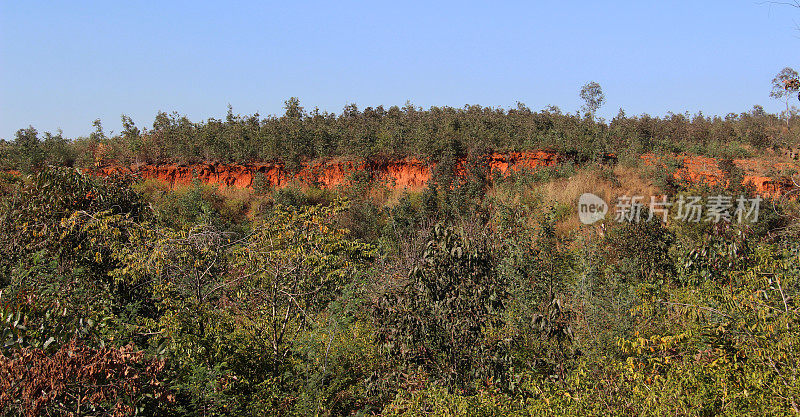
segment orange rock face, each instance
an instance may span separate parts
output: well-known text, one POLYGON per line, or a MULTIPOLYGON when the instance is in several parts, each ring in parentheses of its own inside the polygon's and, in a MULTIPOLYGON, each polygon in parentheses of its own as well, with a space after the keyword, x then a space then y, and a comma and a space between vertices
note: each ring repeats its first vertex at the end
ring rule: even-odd
MULTIPOLYGON (((189 184, 196 180, 207 184, 237 187, 252 187, 254 178, 258 175, 269 185, 275 187, 284 187, 292 180, 305 184, 316 184, 324 188, 332 188, 346 183, 354 172, 367 171, 397 188, 418 189, 425 187, 431 176, 433 165, 411 158, 381 162, 322 162, 305 165, 299 172, 292 174, 281 164, 198 164, 189 166, 177 165, 144 165, 136 167, 107 166, 95 169, 90 171, 100 175, 131 174, 138 175, 145 179, 157 179, 172 186, 189 184)), ((554 153, 539 152, 516 152, 505 154, 493 154, 490 158, 490 169, 505 174, 523 169, 535 169, 539 167, 555 165, 564 159, 554 153)))
POLYGON ((562 162, 564 158, 557 154, 543 151, 538 151, 534 152, 514 152, 505 154, 493 153, 489 162, 491 171, 499 171, 501 174, 506 175, 511 172, 515 172, 523 169, 534 170, 541 167, 548 166, 553 166, 562 162))
MULTIPOLYGON (((701 156, 692 156, 682 155, 677 157, 683 161, 683 167, 677 170, 674 175, 675 179, 692 183, 705 183, 713 185, 725 180, 724 174, 715 159, 701 156)), ((756 173, 757 167, 756 160, 735 159, 734 164, 745 172, 743 179, 743 184, 752 184, 760 195, 767 197, 779 197, 787 193, 795 187, 791 179, 770 178, 756 173)), ((646 154, 641 157, 647 164, 658 164, 655 154, 646 154)), ((777 169, 785 168, 788 164, 778 164, 772 166, 777 169)))
MULTIPOLYGON (((267 185, 280 188, 293 181, 309 185, 317 185, 323 188, 331 188, 347 183, 353 174, 359 171, 369 171, 373 177, 384 180, 393 187, 401 189, 420 189, 425 187, 430 178, 434 166, 413 158, 407 158, 402 160, 360 162, 346 161, 336 161, 318 162, 305 165, 297 173, 292 173, 279 163, 231 164, 161 165, 144 165, 133 167, 107 166, 90 171, 100 175, 129 174, 138 175, 145 179, 156 179, 172 186, 187 185, 196 180, 206 184, 248 188, 253 187, 254 178, 259 175, 267 185)), ((548 166, 554 166, 565 161, 564 156, 546 151, 495 153, 489 156, 488 162, 491 172, 505 175, 525 169, 532 170, 548 166)), ((693 183, 717 184, 725 179, 717 160, 707 157, 682 155, 678 157, 684 165, 674 175, 676 179, 693 183)), ((767 197, 779 197, 795 187, 790 179, 775 179, 758 174, 756 160, 735 160, 734 163, 745 171, 744 183, 752 183, 760 194, 767 197)), ((661 163, 654 154, 646 154, 641 157, 648 165, 661 163)), ((783 168, 785 164, 774 164, 775 169, 783 168)))

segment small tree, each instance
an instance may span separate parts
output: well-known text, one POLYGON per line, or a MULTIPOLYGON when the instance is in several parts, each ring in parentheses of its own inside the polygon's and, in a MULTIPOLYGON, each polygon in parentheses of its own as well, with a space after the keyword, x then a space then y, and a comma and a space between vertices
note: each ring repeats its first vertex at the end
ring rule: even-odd
POLYGON ((585 105, 581 109, 591 114, 594 119, 596 111, 605 103, 605 97, 601 87, 597 82, 592 81, 584 85, 581 89, 580 96, 585 102, 585 105))
POLYGON ((495 262, 484 238, 468 239, 464 234, 439 224, 435 228, 418 265, 413 268, 404 287, 385 293, 378 303, 376 313, 379 329, 378 333, 389 357, 400 360, 408 372, 422 369, 435 380, 452 389, 466 389, 471 381, 491 379, 503 383, 508 357, 504 341, 487 336, 493 328, 502 327, 506 286, 496 268, 495 262))
POLYGON ((236 279, 246 284, 238 298, 237 304, 243 320, 254 339, 266 341, 272 357, 272 370, 276 377, 283 366, 290 363, 294 344, 301 330, 309 326, 309 319, 324 309, 351 278, 356 268, 361 267, 375 255, 373 247, 364 243, 347 239, 345 230, 333 227, 332 219, 344 206, 335 205, 298 208, 278 206, 267 220, 256 224, 246 244, 233 252, 234 264, 240 275, 236 279))
POLYGON ((783 101, 786 107, 785 111, 787 127, 789 123, 789 103, 793 95, 797 94, 800 89, 800 80, 797 71, 789 67, 785 67, 772 79, 772 89, 770 93, 770 97, 783 101))
POLYGON ((36 129, 31 126, 26 129, 19 129, 15 135, 14 146, 16 161, 19 167, 32 172, 42 168, 45 162, 46 156, 42 148, 42 144, 36 129))

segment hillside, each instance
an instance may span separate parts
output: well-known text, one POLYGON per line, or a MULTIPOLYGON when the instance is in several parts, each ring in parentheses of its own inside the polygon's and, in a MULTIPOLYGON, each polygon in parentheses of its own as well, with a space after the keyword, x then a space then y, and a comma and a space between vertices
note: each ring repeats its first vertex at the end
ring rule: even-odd
POLYGON ((800 119, 785 120, 757 111, 727 118, 622 116, 610 122, 552 111, 469 109, 366 111, 326 117, 293 109, 280 118, 241 118, 195 123, 160 115, 153 129, 106 136, 99 125, 93 136, 71 139, 23 128, 14 141, 0 143, 0 358, 0 414, 63 415, 89 409, 120 415, 478 415, 785 415, 796 412, 800 391, 796 346, 800 346, 800 201, 796 200, 800 119))

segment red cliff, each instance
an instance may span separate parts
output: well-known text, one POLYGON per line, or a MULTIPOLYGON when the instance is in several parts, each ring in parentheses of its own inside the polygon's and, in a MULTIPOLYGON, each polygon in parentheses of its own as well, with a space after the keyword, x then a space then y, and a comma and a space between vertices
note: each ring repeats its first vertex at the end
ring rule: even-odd
MULTIPOLYGON (((308 185, 316 184, 324 188, 330 188, 346 183, 354 172, 361 171, 368 171, 378 178, 386 181, 394 187, 413 189, 423 188, 430 179, 433 166, 413 158, 380 162, 327 161, 307 164, 294 174, 278 163, 167 165, 143 165, 130 167, 110 166, 96 168, 90 171, 102 175, 127 174, 138 175, 145 179, 157 179, 172 186, 189 184, 196 180, 208 184, 214 184, 237 187, 252 187, 254 179, 258 176, 267 184, 274 187, 282 187, 293 181, 308 185)), ((489 161, 491 170, 505 174, 523 169, 535 169, 539 167, 556 165, 564 160, 559 155, 541 151, 536 152, 518 152, 491 155, 489 161)))
MULTIPOLYGON (((267 185, 274 187, 283 187, 292 182, 329 188, 345 184, 356 171, 366 171, 396 188, 419 189, 425 187, 431 176, 434 165, 412 158, 398 160, 361 162, 349 161, 326 161, 307 164, 297 171, 292 172, 279 163, 227 164, 212 163, 189 165, 143 165, 128 167, 113 166, 99 167, 90 171, 101 175, 128 174, 138 175, 145 179, 156 179, 172 186, 189 184, 196 180, 207 184, 246 188, 253 187, 254 179, 258 177, 267 185)), ((504 175, 525 169, 529 170, 558 165, 566 160, 562 155, 544 151, 496 153, 490 155, 488 163, 491 171, 504 175)), ((724 181, 725 177, 716 160, 708 157, 681 155, 676 157, 682 166, 674 174, 676 179, 689 182, 714 184, 724 181)), ((733 162, 745 172, 744 183, 752 183, 760 194, 774 197, 782 195, 795 187, 790 179, 769 178, 760 173, 757 161, 740 159, 733 162)), ((654 154, 646 154, 641 157, 647 165, 664 164, 654 154)), ((779 170, 789 164, 772 164, 772 169, 779 170)))
MULTIPOLYGON (((725 176, 716 159, 700 156, 680 155, 676 157, 682 165, 674 174, 675 179, 690 183, 704 183, 713 185, 725 180, 725 176)), ((743 184, 752 184, 758 193, 767 197, 778 197, 785 194, 796 186, 790 178, 771 178, 760 174, 757 161, 746 159, 735 159, 734 164, 744 172, 743 179, 743 184)), ((646 154, 641 157, 647 165, 654 165, 658 163, 658 158, 652 154, 646 154)), ((776 163, 771 166, 775 171, 791 166, 791 164, 781 163, 776 163)))

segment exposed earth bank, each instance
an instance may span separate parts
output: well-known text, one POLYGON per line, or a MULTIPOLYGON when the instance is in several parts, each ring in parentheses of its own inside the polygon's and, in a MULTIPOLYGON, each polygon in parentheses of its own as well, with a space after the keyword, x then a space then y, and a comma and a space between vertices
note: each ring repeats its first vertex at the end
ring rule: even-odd
MULTIPOLYGON (((363 162, 343 161, 330 161, 310 163, 293 173, 280 163, 227 164, 208 163, 189 165, 167 164, 163 165, 103 166, 92 168, 88 172, 99 175, 131 174, 140 176, 145 179, 156 179, 172 186, 189 185, 195 180, 207 184, 249 188, 254 186, 254 182, 262 181, 264 186, 284 187, 292 182, 329 188, 344 184, 358 171, 368 171, 375 178, 382 179, 395 188, 418 189, 424 188, 431 177, 434 165, 412 158, 396 160, 363 162)), ((568 160, 565 156, 545 151, 497 153, 490 155, 488 162, 492 174, 507 175, 512 172, 556 166, 568 160)), ((781 196, 796 187, 790 177, 774 178, 766 175, 763 162, 750 159, 737 159, 732 162, 744 172, 744 183, 752 183, 760 194, 767 196, 781 196)), ((674 157, 681 165, 674 174, 676 179, 695 183, 702 182, 714 184, 726 179, 718 161, 712 158, 698 156, 680 155, 674 157)), ((769 167, 773 173, 797 167, 795 163, 774 163, 769 167)), ((641 157, 647 165, 663 164, 663 160, 654 154, 646 154, 641 157)))

